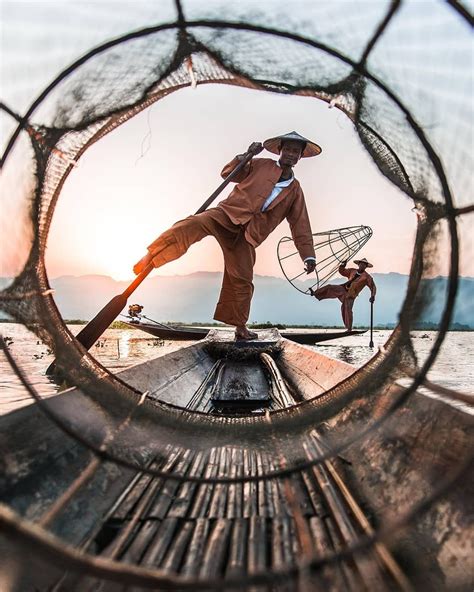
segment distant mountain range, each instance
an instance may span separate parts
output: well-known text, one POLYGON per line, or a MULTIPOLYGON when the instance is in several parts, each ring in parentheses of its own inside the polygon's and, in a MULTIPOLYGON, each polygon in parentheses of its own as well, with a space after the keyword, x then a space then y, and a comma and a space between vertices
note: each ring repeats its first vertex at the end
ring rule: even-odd
MULTIPOLYGON (((215 272, 199 272, 183 276, 158 276, 147 279, 129 300, 129 304, 137 302, 144 305, 144 314, 159 321, 203 322, 207 323, 212 321, 214 309, 219 293, 222 274, 215 272)), ((339 300, 318 301, 300 293, 291 287, 285 279, 268 276, 255 276, 255 292, 252 304, 250 321, 286 324, 333 326, 341 325, 339 300)), ((124 290, 129 282, 119 282, 107 276, 95 275, 80 276, 61 276, 50 281, 55 291, 54 297, 64 319, 90 319, 115 295, 124 290)), ((405 297, 408 276, 396 273, 380 274, 373 274, 378 290, 374 309, 375 325, 392 325, 397 323, 399 312, 405 297)), ((461 278, 453 322, 474 329, 474 278, 461 278)), ((427 323, 437 323, 444 307, 447 282, 446 278, 439 277, 425 281, 431 296, 431 303, 421 320, 427 323)), ((365 288, 357 300, 354 309, 355 325, 367 325, 370 317, 369 290, 365 288)), ((8 278, 0 278, 0 289, 9 282, 8 278)))

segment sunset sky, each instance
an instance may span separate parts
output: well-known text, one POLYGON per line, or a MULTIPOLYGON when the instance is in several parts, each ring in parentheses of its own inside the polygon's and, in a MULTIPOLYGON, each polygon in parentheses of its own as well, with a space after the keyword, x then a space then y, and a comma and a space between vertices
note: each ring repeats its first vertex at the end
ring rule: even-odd
MULTIPOLYGON (((365 224, 372 227, 375 235, 360 254, 374 262, 374 271, 409 273, 416 223, 411 201, 383 177, 361 144, 352 123, 344 114, 313 98, 293 97, 221 85, 202 85, 195 89, 185 88, 163 99, 122 126, 88 150, 66 182, 54 217, 47 250, 47 264, 50 277, 63 275, 104 274, 119 279, 132 279, 132 265, 145 253, 147 245, 174 222, 194 212, 221 182, 220 170, 235 154, 243 152, 252 141, 262 141, 271 136, 295 130, 320 144, 324 150, 319 157, 301 160, 294 171, 304 190, 314 233, 344 226, 365 224)), ((111 10, 111 6, 126 7, 127 3, 99 3, 108 15, 108 33, 106 38, 99 26, 75 32, 66 44, 59 34, 72 26, 76 15, 83 19, 89 4, 80 1, 6 2, 0 2, 3 20, 1 48, 6 58, 1 62, 2 98, 21 113, 59 71, 88 49, 119 32, 137 27, 148 18, 145 13, 111 10), (31 60, 32 48, 42 47, 39 66, 31 60), (45 30, 51 32, 46 43, 45 30)), ((18 248, 22 226, 15 209, 10 209, 19 186, 8 187, 8 198, 2 207, 4 244, 1 258, 1 276, 15 275, 24 256, 18 248)), ((184 258, 155 272, 161 274, 186 274, 195 271, 217 271, 223 268, 222 254, 215 240, 209 237, 191 248, 184 258)), ((276 254, 276 245, 281 237, 290 234, 284 221, 257 251, 256 273, 281 276, 276 254)), ((471 215, 460 222, 463 241, 461 271, 462 275, 474 275, 471 215)), ((174 19, 174 4, 167 2, 154 9, 154 3, 139 3, 159 20, 174 19)), ((1 113, 0 122, 4 144, 13 122, 1 113)), ((447 264, 442 264, 436 272, 447 273, 447 264)), ((264 151, 262 157, 277 158, 264 151)))
MULTIPOLYGON (((284 96, 219 85, 207 85, 194 89, 183 89, 160 101, 88 150, 66 183, 54 218, 47 255, 49 275, 100 273, 123 279, 132 278, 131 267, 144 254, 147 245, 174 222, 194 212, 221 182, 220 171, 224 164, 250 144, 294 129, 320 144, 324 150, 319 157, 301 160, 294 171, 305 193, 314 233, 344 226, 364 224, 373 227, 374 235, 362 254, 373 261, 378 272, 408 272, 415 228, 415 218, 410 201, 384 178, 361 146, 350 120, 339 111, 316 99, 284 96)), ((158 273, 184 274, 199 270, 214 271, 222 269, 222 256, 215 239, 209 238, 192 247, 185 257, 161 269, 158 273)), ((290 232, 285 221, 257 251, 256 274, 281 275, 276 256, 276 243, 290 232)), ((259 156, 276 158, 267 151, 259 156)))

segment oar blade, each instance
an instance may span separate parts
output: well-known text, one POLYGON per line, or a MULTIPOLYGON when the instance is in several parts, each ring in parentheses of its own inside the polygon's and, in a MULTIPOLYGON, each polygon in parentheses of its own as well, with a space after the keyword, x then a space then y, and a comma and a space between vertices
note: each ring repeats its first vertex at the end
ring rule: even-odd
POLYGON ((127 297, 121 294, 114 297, 77 335, 76 338, 86 349, 89 349, 117 317, 127 304, 127 297))
MULTIPOLYGON (((76 338, 86 349, 90 349, 103 333, 117 317, 127 304, 127 298, 123 293, 114 297, 88 324, 77 334, 76 338)), ((56 369, 56 365, 54 360, 47 369, 45 374, 50 375, 55 373, 56 369)))

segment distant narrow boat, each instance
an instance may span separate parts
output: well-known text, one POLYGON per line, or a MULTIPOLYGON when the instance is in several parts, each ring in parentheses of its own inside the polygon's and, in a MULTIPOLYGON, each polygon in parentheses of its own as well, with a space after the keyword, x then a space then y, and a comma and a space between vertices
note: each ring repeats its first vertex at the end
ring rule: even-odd
MULTIPOLYGON (((142 330, 152 335, 166 340, 185 341, 201 340, 207 337, 211 329, 179 326, 175 327, 167 327, 150 323, 133 323, 125 322, 129 327, 142 330)), ((322 342, 365 333, 366 329, 353 331, 338 331, 324 332, 308 331, 304 332, 280 331, 282 337, 300 344, 311 345, 322 342)))

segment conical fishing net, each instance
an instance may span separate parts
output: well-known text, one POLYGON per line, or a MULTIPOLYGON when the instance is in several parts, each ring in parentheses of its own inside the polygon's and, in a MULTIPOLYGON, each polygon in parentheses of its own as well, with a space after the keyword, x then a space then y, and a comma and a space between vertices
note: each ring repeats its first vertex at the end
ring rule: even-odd
POLYGON ((297 289, 303 293, 310 294, 310 290, 319 288, 328 283, 329 280, 335 276, 341 263, 349 261, 360 251, 372 236, 372 228, 365 226, 353 226, 313 234, 313 243, 317 261, 315 270, 316 280, 302 283, 306 272, 300 269, 301 265, 298 260, 299 254, 295 247, 294 242, 290 237, 283 237, 278 244, 277 253, 279 262, 284 275, 289 282, 297 289))
MULTIPOLYGON (((0 519, 3 589, 106 590, 141 589, 222 589, 233 586, 270 590, 284 584, 293 589, 404 589, 472 589, 472 572, 469 568, 469 472, 472 468, 472 438, 467 415, 448 403, 469 403, 470 396, 434 385, 426 375, 436 364, 451 321, 458 288, 460 255, 466 256, 472 210, 472 23, 466 4, 433 0, 394 2, 175 2, 64 4, 57 10, 44 4, 45 26, 36 28, 23 4, 5 3, 6 43, 17 36, 29 51, 28 65, 11 55, 4 65, 0 122, 6 138, 2 160, 2 248, 5 256, 14 257, 19 271, 0 293, 0 308, 49 346, 65 379, 80 390, 44 401, 2 340, 3 354, 35 404, 34 412, 8 414, 2 425, 2 501, 0 519), (48 232, 66 179, 89 148, 155 102, 183 87, 215 83, 323 100, 349 117, 366 151, 418 217, 410 278, 398 325, 383 348, 357 372, 344 377, 331 389, 300 378, 311 373, 295 346, 287 345, 278 363, 285 368, 285 356, 301 357, 301 366, 295 366, 293 387, 304 396, 266 412, 234 415, 173 404, 162 396, 181 359, 152 363, 153 393, 140 381, 112 375, 78 343, 63 322, 50 289, 45 263, 48 232), (436 339, 424 358, 417 359, 413 339, 417 321, 434 299, 441 310, 436 339), (357 485, 358 505, 352 500, 346 513, 337 508, 337 496, 345 493, 333 471, 340 463, 349 483, 357 485), (164 500, 183 503, 192 498, 197 505, 170 515, 164 500), (272 532, 274 546, 270 558, 257 544, 272 532), (435 294, 426 279, 447 274, 447 279, 435 294), (246 514, 236 500, 257 500, 254 514, 246 514), (371 572, 372 559, 389 574, 383 581, 371 572), (421 398, 415 391, 422 386, 444 399, 421 398), (311 511, 307 515, 298 493, 304 485, 311 511), (163 546, 177 532, 173 553, 163 546), (326 506, 339 518, 328 523, 326 506), (283 494, 290 510, 277 508, 283 494), (344 517, 350 514, 358 527, 349 526, 344 517), (246 549, 242 558, 237 552, 239 540, 246 549), (198 541, 208 541, 201 557, 198 541), (362 506, 371 520, 360 517, 362 506)), ((216 359, 197 344, 189 350, 189 367, 199 368, 200 384, 190 386, 194 403, 219 372, 216 359)))

